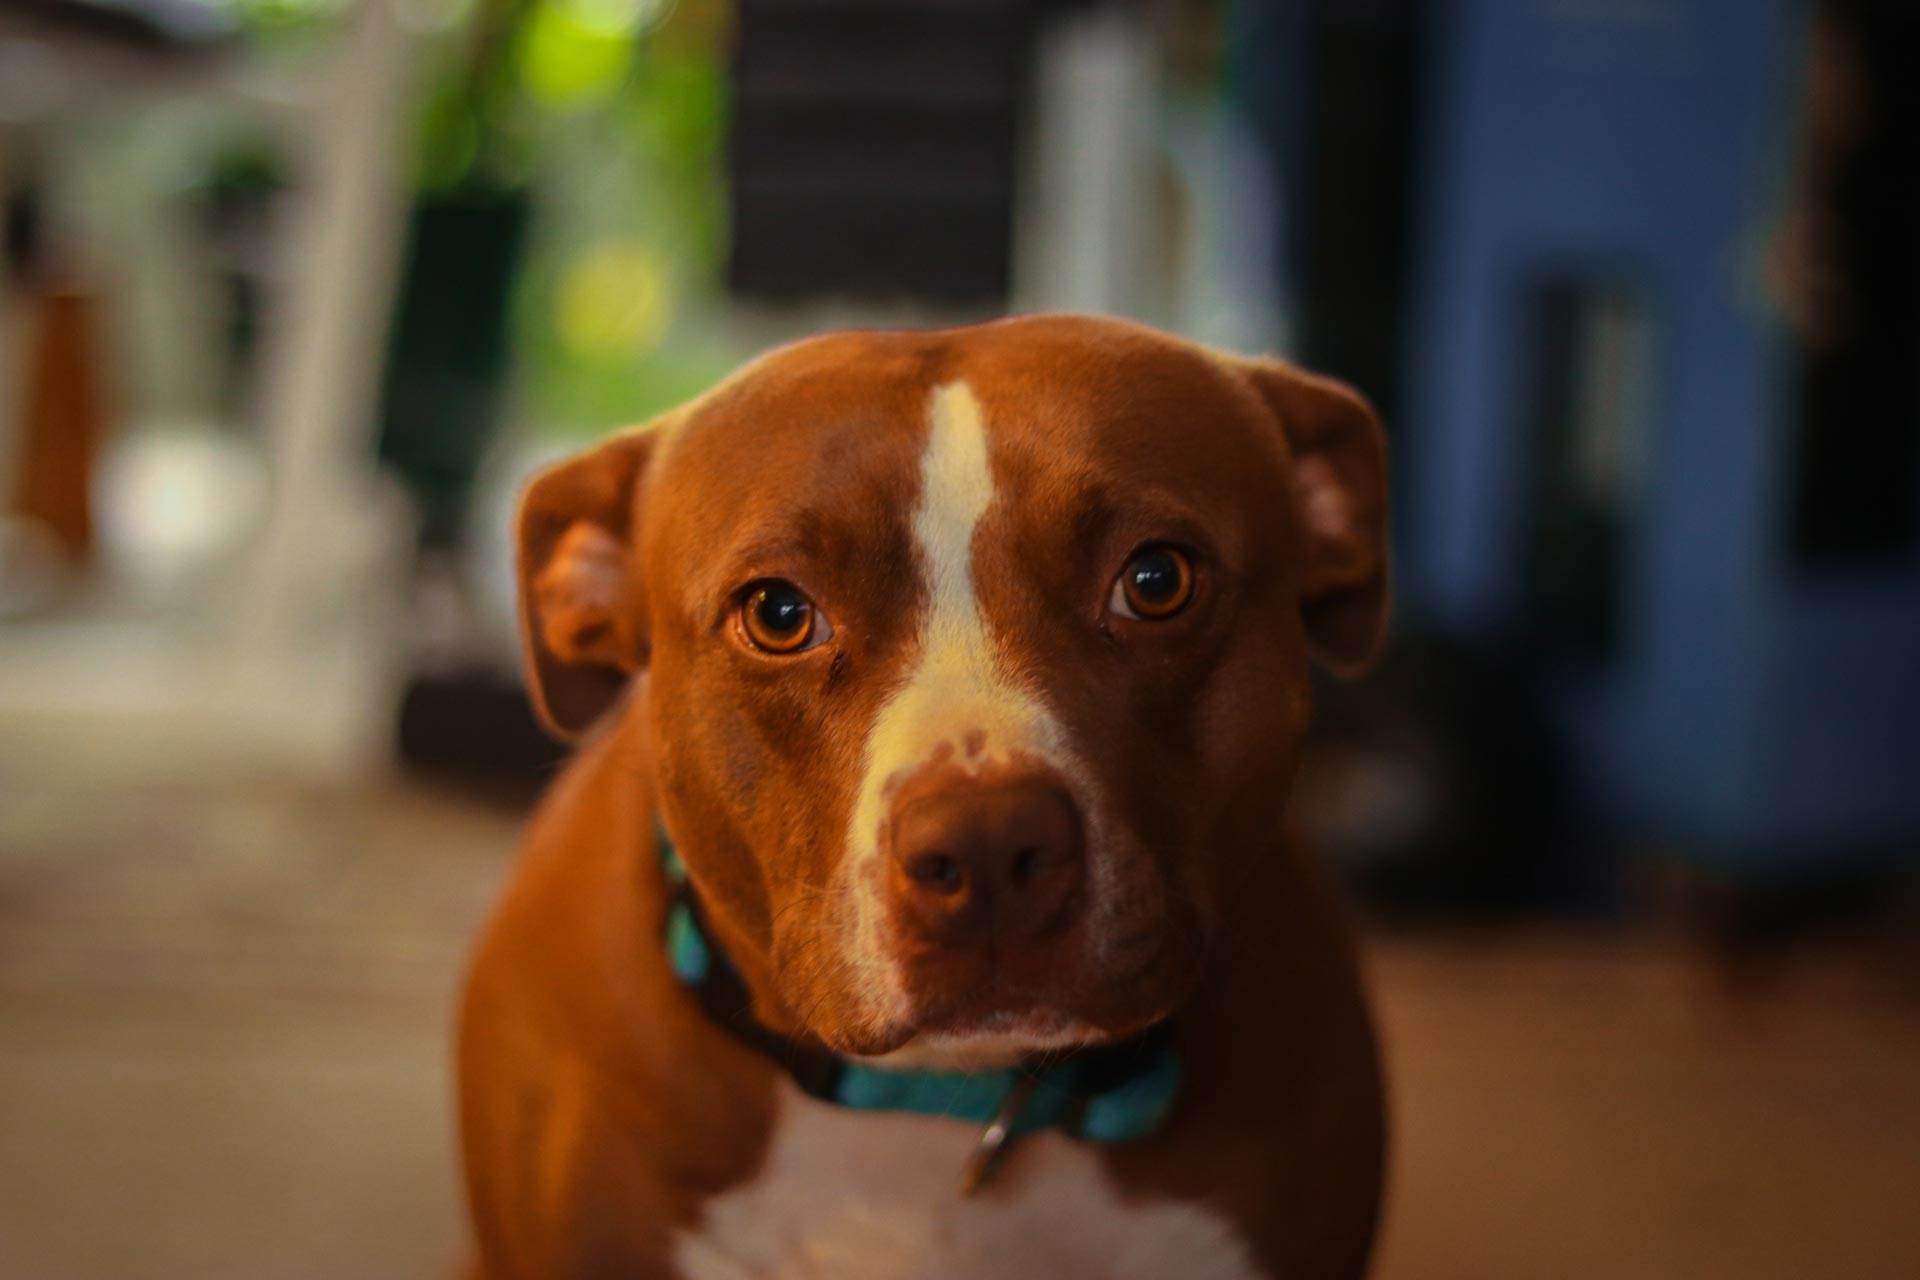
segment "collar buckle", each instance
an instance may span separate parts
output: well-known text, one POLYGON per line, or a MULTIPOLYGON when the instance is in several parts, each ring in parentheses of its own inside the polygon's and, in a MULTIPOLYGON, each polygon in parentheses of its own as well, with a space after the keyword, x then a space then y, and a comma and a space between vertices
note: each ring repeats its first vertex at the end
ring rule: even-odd
POLYGON ((962 1168, 960 1190, 963 1197, 971 1197, 991 1178, 1010 1143, 1014 1129, 1039 1085, 1039 1077, 1022 1071, 1013 1079, 994 1114, 982 1131, 962 1168))

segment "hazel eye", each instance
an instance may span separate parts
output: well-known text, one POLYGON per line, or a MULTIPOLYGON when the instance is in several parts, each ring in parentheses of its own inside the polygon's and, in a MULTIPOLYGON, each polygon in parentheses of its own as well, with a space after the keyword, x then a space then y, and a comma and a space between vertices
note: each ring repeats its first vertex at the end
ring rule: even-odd
POLYGON ((750 587, 740 605, 739 616, 741 631, 752 646, 769 654, 788 654, 800 652, 823 641, 831 635, 831 627, 803 591, 792 583, 782 580, 766 580, 750 587))
POLYGON ((1150 621, 1164 620, 1181 612, 1192 600, 1196 576, 1189 558, 1177 548, 1164 544, 1154 544, 1137 551, 1124 568, 1114 586, 1109 603, 1109 608, 1125 617, 1150 621))

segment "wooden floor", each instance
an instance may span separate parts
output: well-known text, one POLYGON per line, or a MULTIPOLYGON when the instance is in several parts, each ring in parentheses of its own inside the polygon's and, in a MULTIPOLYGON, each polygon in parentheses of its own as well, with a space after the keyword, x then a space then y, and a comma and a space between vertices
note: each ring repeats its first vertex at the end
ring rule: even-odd
MULTIPOLYGON (((217 767, 123 736, 0 723, 0 1277, 63 1279, 439 1277, 458 1253, 460 1232, 449 1132, 448 1015, 462 949, 510 853, 515 820, 415 786, 317 792, 229 761, 217 767)), ((1796 957, 1759 981, 1733 982, 1681 942, 1546 930, 1487 936, 1376 936, 1369 945, 1396 1090, 1397 1168, 1379 1274, 1392 1280, 1790 1280, 1920 1278, 1920 1006, 1905 971, 1875 950, 1838 946, 1796 957)))
POLYGON ((1395 1083, 1398 1166, 1380 1275, 1408 1280, 1484 1280, 1488 1278, 1747 1280, 1828 1277, 1920 1278, 1920 1007, 1902 977, 1845 948, 1802 956, 1758 982, 1731 983, 1698 953, 1658 941, 1542 935, 1468 941, 1375 941, 1377 988, 1395 1083))

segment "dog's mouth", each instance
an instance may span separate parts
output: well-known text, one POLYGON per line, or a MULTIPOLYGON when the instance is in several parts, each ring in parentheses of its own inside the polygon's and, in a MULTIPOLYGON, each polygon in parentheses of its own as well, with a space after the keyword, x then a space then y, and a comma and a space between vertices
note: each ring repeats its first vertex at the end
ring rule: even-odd
POLYGON ((1197 988, 1209 948, 1198 921, 1170 912, 1156 918, 1136 915, 1108 922, 1096 934, 1080 927, 1042 938, 980 946, 953 946, 895 934, 887 984, 845 980, 858 972, 852 963, 824 963, 804 948, 775 959, 780 979, 802 979, 781 993, 799 1031, 839 1054, 934 1069, 984 1070, 1126 1041, 1176 1014, 1197 988))
POLYGON ((1112 1036, 1098 1028, 1055 1009, 1037 1009, 1021 1013, 1004 1013, 978 1020, 921 1027, 899 1048, 870 1059, 877 1066, 899 1069, 969 1072, 995 1070, 1033 1060, 1067 1054, 1111 1042, 1112 1036))
POLYGON ((903 1069, 983 1071, 1059 1056, 1127 1040, 1176 1014, 1198 980, 1198 962, 1156 946, 1149 964, 1128 964, 1096 977, 1033 984, 1029 975, 983 971, 967 984, 944 981, 909 988, 909 1016, 881 1024, 867 1023, 850 1035, 836 1035, 823 1026, 813 1030, 839 1051, 903 1069))
POLYGON ((1125 1041, 1176 1015, 1184 998, 1170 993, 1149 1004, 1129 1000, 1125 1006, 1079 1009, 1052 1003, 997 1003, 985 998, 917 1009, 913 1017, 892 1022, 865 1021, 846 1028, 816 1025, 807 1029, 833 1051, 902 1069, 960 1071, 983 1071, 1052 1058, 1125 1041))

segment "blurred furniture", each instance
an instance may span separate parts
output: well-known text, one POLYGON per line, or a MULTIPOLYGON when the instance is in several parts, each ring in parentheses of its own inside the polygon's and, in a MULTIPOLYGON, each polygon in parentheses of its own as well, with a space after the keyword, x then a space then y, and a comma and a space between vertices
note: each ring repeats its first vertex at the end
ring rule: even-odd
POLYGON ((102 357, 96 336, 96 298, 79 288, 48 281, 34 294, 35 339, 26 377, 26 407, 20 423, 20 451, 11 511, 50 534, 73 564, 83 564, 93 551, 95 522, 91 486, 105 427, 102 357))
POLYGON ((734 75, 730 155, 732 286, 740 294, 785 300, 827 295, 974 301, 1005 298, 1011 267, 1016 129, 1023 113, 1035 7, 1026 0, 973 0, 969 4, 899 3, 895 0, 741 0, 734 75))
POLYGON ((1015 310, 1069 310, 1129 316, 1171 325, 1173 317, 1162 312, 1160 271, 1165 259, 1161 175, 1155 168, 1158 143, 1157 76, 1153 33, 1139 6, 1118 2, 1064 6, 1041 21, 1036 32, 1031 117, 1023 127, 1025 156, 1018 179, 1013 288, 1015 310))
POLYGON ((472 490, 494 437, 510 367, 508 312, 533 205, 526 189, 491 189, 475 185, 416 198, 409 215, 406 247, 380 395, 379 458, 398 472, 421 511, 420 543, 429 550, 456 547, 465 531, 472 490))
POLYGON ((225 692, 230 713, 252 733, 293 739, 319 769, 355 774, 386 764, 399 676, 391 638, 407 556, 406 517, 370 467, 382 359, 406 209, 400 118, 415 37, 396 18, 393 0, 361 0, 313 89, 303 169, 309 187, 292 228, 292 271, 266 362, 261 411, 276 499, 247 571, 225 692))
POLYGON ((95 485, 110 423, 105 394, 115 367, 109 338, 111 307, 104 304, 83 243, 50 215, 42 186, 41 129, 47 117, 94 101, 107 83, 122 91, 195 83, 217 70, 238 29, 230 12, 197 0, 0 0, 0 229, 5 243, 0 258, 0 438, 0 614, 29 611, 45 603, 53 584, 91 561, 96 545, 95 485))
POLYGON ((1920 548, 1863 560, 1793 554, 1794 348, 1763 294, 1759 255, 1778 205, 1805 10, 1781 0, 1592 0, 1468 0, 1435 27, 1422 235, 1401 491, 1402 585, 1412 611, 1468 635, 1522 634, 1534 642, 1592 814, 1684 845, 1741 876, 1803 871, 1839 858, 1907 848, 1920 825, 1915 724, 1920 723, 1920 548))
POLYGON ((247 562, 172 613, 148 615, 114 593, 124 583, 102 580, 68 609, 0 630, 0 714, 97 716, 163 722, 182 740, 217 742, 256 759, 285 759, 320 776, 361 773, 385 764, 397 691, 389 629, 400 607, 394 549, 407 543, 407 515, 371 468, 371 427, 405 193, 398 179, 402 93, 416 36, 395 20, 392 0, 361 0, 318 48, 317 59, 267 67, 211 54, 238 47, 231 15, 209 3, 139 6, 0 3, 0 163, 15 138, 64 122, 133 111, 170 93, 208 95, 293 128, 302 141, 286 289, 275 293, 261 394, 261 435, 273 491, 269 517, 248 548, 247 562), (96 7, 128 10, 100 29, 72 30, 62 15, 96 7))
POLYGON ((1296 342, 1290 354, 1305 366, 1345 379, 1366 391, 1392 432, 1401 421, 1406 316, 1419 205, 1416 155, 1422 135, 1431 5, 1421 0, 1234 0, 1227 91, 1273 154, 1288 198, 1284 217, 1272 220, 1273 249, 1280 257, 1296 342))
POLYGON ((86 44, 95 53, 108 50, 136 60, 198 52, 219 47, 235 37, 239 28, 233 11, 213 0, 0 0, 0 17, 14 31, 31 32, 72 45, 86 44))

